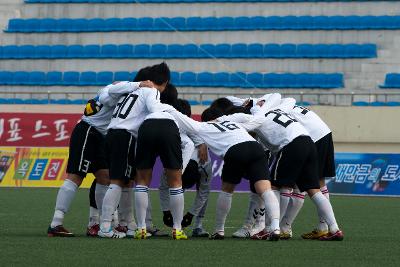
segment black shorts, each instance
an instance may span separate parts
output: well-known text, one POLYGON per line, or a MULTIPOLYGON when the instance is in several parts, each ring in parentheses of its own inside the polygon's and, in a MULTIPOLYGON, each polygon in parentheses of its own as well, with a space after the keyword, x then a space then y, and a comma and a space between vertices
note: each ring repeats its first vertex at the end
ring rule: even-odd
POLYGON ((148 119, 143 122, 139 129, 136 152, 136 166, 138 170, 147 169, 152 169, 155 163, 157 157, 159 155, 164 168, 169 169, 182 169, 183 162, 182 158, 181 141, 179 130, 174 121, 169 119, 148 119))
POLYGON ((327 178, 335 177, 336 173, 335 171, 334 152, 334 146, 333 142, 332 133, 329 133, 315 143, 318 155, 319 173, 319 179, 323 181, 326 177, 327 178))
POLYGON ((122 129, 110 129, 106 136, 106 151, 108 158, 109 167, 110 179, 118 180, 122 180, 126 183, 134 179, 136 173, 135 162, 135 150, 136 138, 131 134, 127 131, 122 129))
POLYGON ((224 164, 222 172, 222 181, 232 184, 239 184, 242 177, 243 177, 249 180, 252 191, 254 190, 254 183, 260 180, 265 180, 269 179, 268 163, 268 159, 265 153, 260 144, 254 141, 249 141, 234 145, 228 150, 224 157, 224 164))
POLYGON ((74 128, 71 135, 69 147, 69 155, 67 167, 67 173, 75 174, 84 178, 87 173, 94 173, 100 169, 108 169, 105 150, 105 139, 103 135, 92 126, 81 120, 74 128))
POLYGON ((287 145, 276 155, 276 159, 272 167, 271 176, 271 185, 279 187, 293 187, 297 185, 301 192, 311 189, 319 189, 318 168, 318 157, 315 145, 311 138, 308 136, 299 136, 287 145))

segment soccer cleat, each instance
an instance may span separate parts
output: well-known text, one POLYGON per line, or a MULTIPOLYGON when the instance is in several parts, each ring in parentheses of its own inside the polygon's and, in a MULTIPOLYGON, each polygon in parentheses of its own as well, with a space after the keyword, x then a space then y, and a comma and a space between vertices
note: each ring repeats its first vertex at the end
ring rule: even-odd
POLYGON ((218 233, 213 233, 210 237, 209 239, 212 240, 222 240, 224 239, 224 235, 217 232, 218 233))
POLYGON ((192 233, 192 237, 209 237, 209 233, 203 229, 201 228, 197 228, 193 229, 192 233))
POLYGON ((120 232, 110 229, 111 230, 107 232, 103 232, 101 228, 98 233, 98 236, 102 238, 107 238, 118 239, 125 238, 126 236, 126 234, 122 232, 120 232))
POLYGON ((127 226, 123 226, 119 224, 114 228, 114 229, 119 232, 126 233, 127 233, 128 229, 128 228, 127 226))
POLYGON ((172 234, 173 239, 176 240, 186 240, 188 239, 187 235, 182 231, 184 230, 173 229, 172 234))
POLYGON ((135 239, 147 239, 147 232, 145 228, 140 228, 142 229, 136 229, 134 236, 135 239))
POLYGON ((315 229, 311 232, 307 233, 301 235, 302 238, 305 239, 309 239, 314 240, 319 239, 324 236, 328 234, 329 233, 326 229, 326 231, 321 231, 317 229, 315 229))
POLYGON ((231 237, 238 238, 249 238, 251 235, 250 231, 251 231, 250 227, 245 225, 243 226, 231 235, 233 236, 231 237))
POLYGON ((87 230, 86 235, 89 237, 98 237, 98 233, 100 229, 100 228, 99 224, 95 224, 89 227, 87 227, 87 230))
POLYGON ((293 234, 292 235, 292 230, 288 230, 290 231, 281 231, 280 235, 280 239, 283 240, 287 240, 292 238, 293 234))
POLYGON ((150 227, 149 226, 146 230, 148 235, 149 234, 150 236, 165 237, 169 235, 165 232, 161 230, 155 226, 154 225, 150 227))
POLYGON ((74 234, 66 229, 61 225, 57 225, 59 226, 53 227, 49 226, 47 233, 49 237, 74 237, 74 234))
POLYGON ((264 229, 263 230, 255 234, 250 237, 253 240, 268 240, 269 238, 270 233, 264 229))
POLYGON ((280 231, 281 230, 277 229, 275 230, 271 232, 270 231, 269 240, 272 241, 278 241, 280 238, 280 231))
POLYGON ((344 239, 344 235, 342 231, 340 230, 339 230, 334 233, 328 233, 328 234, 323 236, 318 239, 321 241, 342 241, 344 239))

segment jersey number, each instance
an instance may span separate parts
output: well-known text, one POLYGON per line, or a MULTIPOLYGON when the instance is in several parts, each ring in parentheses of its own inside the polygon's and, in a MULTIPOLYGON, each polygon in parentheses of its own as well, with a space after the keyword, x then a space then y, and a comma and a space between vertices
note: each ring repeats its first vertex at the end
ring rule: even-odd
POLYGON ((219 130, 222 132, 225 132, 227 130, 232 130, 239 129, 239 127, 235 124, 228 121, 223 121, 225 122, 217 123, 207 123, 214 126, 219 130))
POLYGON ((131 94, 127 96, 122 100, 122 101, 117 104, 114 114, 111 116, 114 118, 118 117, 119 118, 124 119, 127 117, 136 101, 139 95, 131 94))
POLYGON ((266 117, 271 114, 276 116, 273 119, 274 122, 286 128, 287 127, 292 123, 294 122, 298 122, 293 118, 291 117, 286 113, 278 109, 276 110, 272 110, 265 114, 265 118, 266 117))
POLYGON ((294 108, 298 108, 302 110, 301 113, 301 114, 306 115, 310 110, 309 109, 305 107, 299 106, 295 105, 297 106, 294 106, 294 108))

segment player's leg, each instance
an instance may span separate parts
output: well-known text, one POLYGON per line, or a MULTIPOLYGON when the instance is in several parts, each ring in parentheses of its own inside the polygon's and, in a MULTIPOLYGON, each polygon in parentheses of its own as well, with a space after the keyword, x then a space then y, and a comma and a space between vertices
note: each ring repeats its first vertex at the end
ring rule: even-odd
POLYGON ((160 179, 159 192, 159 194, 161 209, 163 213, 163 223, 167 226, 172 228, 173 226, 173 220, 171 212, 169 206, 169 188, 166 175, 165 176, 165 171, 164 171, 160 179))
POLYGON ((224 229, 226 218, 229 213, 230 209, 231 209, 232 197, 236 183, 231 183, 223 180, 222 185, 221 191, 218 196, 217 200, 216 209, 216 219, 214 232, 211 236, 210 238, 216 240, 220 239, 224 239, 224 229))
POLYGON ((282 237, 283 239, 287 238, 290 238, 292 235, 291 231, 292 225, 295 219, 303 206, 306 193, 302 192, 296 187, 293 190, 292 194, 291 194, 289 203, 285 213, 281 220, 281 226, 286 229, 287 229, 286 235, 282 233, 282 237))
MULTIPOLYGON (((247 211, 244 222, 241 228, 240 228, 232 234, 233 237, 238 238, 245 238, 249 237, 254 234, 259 233, 256 231, 252 231, 255 225, 256 221, 258 217, 260 208, 258 198, 259 200, 259 198, 258 194, 251 192, 249 196, 249 203, 247 211)), ((264 211, 265 214, 265 208, 263 204, 263 208, 261 207, 264 211)))
POLYGON ((89 205, 90 203, 89 212, 89 221, 88 223, 86 235, 90 237, 97 237, 98 232, 99 228, 100 219, 99 216, 99 211, 98 211, 96 202, 95 197, 96 184, 96 180, 97 179, 93 180, 92 184, 89 190, 89 205))
MULTIPOLYGON (((147 237, 156 236, 160 237, 163 236, 168 236, 168 234, 160 229, 155 225, 154 226, 152 215, 152 207, 150 195, 147 196, 149 196, 148 203, 148 207, 146 211, 146 216, 145 221, 146 225, 147 237)), ((167 194, 168 192, 168 186, 167 188, 167 194)), ((172 219, 172 214, 171 217, 172 219)))

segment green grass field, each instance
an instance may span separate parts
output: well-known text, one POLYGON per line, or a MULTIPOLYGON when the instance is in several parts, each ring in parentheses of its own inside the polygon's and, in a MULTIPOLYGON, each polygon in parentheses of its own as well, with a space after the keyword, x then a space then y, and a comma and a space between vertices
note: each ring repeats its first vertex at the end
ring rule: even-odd
MULTIPOLYGON (((205 239, 193 239, 186 241, 175 241, 168 238, 156 238, 145 240, 109 240, 88 238, 84 235, 88 213, 88 191, 83 189, 79 191, 70 211, 66 217, 65 226, 76 234, 76 238, 47 238, 46 231, 52 216, 57 189, 50 189, 22 188, 23 189, 0 188, 0 266, 28 265, 33 266, 106 266, 126 265, 147 266, 223 266, 227 265, 236 266, 274 265, 285 266, 399 266, 400 254, 400 233, 398 226, 400 215, 399 199, 333 196, 332 200, 338 221, 345 234, 345 241, 339 242, 301 241, 300 234, 313 228, 316 221, 315 210, 308 199, 294 226, 294 236, 293 240, 275 242, 246 240, 239 240, 228 238, 222 241, 213 241, 205 239)), ((227 221, 226 236, 230 236, 235 229, 241 225, 248 202, 248 194, 234 194, 232 209, 227 221)), ((205 223, 206 228, 211 232, 214 220, 216 194, 212 193, 211 199, 205 223)), ((155 224, 161 226, 162 222, 157 192, 152 192, 153 210, 155 224)), ((193 199, 194 194, 190 192, 185 195, 188 208, 193 199)))

